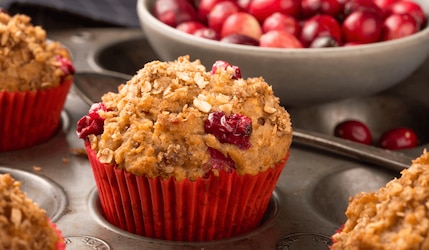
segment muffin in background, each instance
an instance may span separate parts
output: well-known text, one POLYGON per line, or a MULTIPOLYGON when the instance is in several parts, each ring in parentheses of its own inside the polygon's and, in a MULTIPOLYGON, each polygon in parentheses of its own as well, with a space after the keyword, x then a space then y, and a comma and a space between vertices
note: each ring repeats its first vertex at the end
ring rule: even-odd
POLYGON ((17 181, 9 174, 0 174, 0 249, 19 249, 38 250, 42 249, 47 250, 61 250, 65 249, 64 239, 60 230, 57 229, 56 225, 51 222, 47 216, 45 211, 30 199, 26 195, 21 189, 21 182, 17 181))
POLYGON ((102 97, 102 102, 91 107, 89 114, 81 118, 77 125, 78 136, 84 139, 105 217, 114 225, 132 233, 161 239, 184 241, 202 241, 223 239, 240 235, 257 227, 261 222, 278 179, 288 157, 292 138, 292 129, 289 115, 274 95, 271 87, 261 78, 242 79, 239 67, 217 60, 209 73, 199 60, 191 61, 188 55, 171 62, 154 61, 146 64, 131 80, 120 86, 117 93, 109 92, 102 97))
POLYGON ((12 16, 0 11, 0 121, 0 132, 1 136, 0 143, 0 152, 20 149, 29 147, 45 141, 52 137, 59 127, 61 113, 67 95, 73 80, 74 68, 70 60, 70 54, 60 43, 47 40, 45 30, 39 26, 33 26, 29 17, 20 13, 12 16))
POLYGON ((347 220, 343 227, 334 234, 332 238, 334 243, 331 247, 331 250, 378 249, 412 250, 423 249, 429 249, 429 215, 428 210, 429 202, 429 153, 425 150, 421 156, 414 160, 409 168, 402 171, 400 178, 391 180, 386 185, 375 192, 365 193, 361 193, 351 198, 349 205, 346 211, 347 220))

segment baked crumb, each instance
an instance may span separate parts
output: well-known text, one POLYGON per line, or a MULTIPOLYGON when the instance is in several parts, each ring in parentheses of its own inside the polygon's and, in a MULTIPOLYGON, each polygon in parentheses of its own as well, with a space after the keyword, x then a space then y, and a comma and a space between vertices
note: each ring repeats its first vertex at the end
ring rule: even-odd
POLYGON ((38 172, 40 172, 44 169, 40 166, 38 166, 34 165, 33 167, 33 171, 38 172))
POLYGON ((271 167, 283 160, 290 146, 292 138, 292 131, 289 114, 279 104, 279 99, 274 96, 272 89, 262 78, 234 79, 228 69, 220 69, 213 74, 207 71, 199 60, 191 61, 189 56, 183 56, 172 62, 155 61, 148 63, 128 82, 120 86, 117 93, 107 93, 101 98, 108 111, 100 111, 99 115, 104 118, 104 133, 100 136, 89 135, 88 138, 100 161, 109 164, 117 164, 118 167, 136 175, 144 175, 150 178, 160 176, 165 179, 175 177, 178 181, 187 178, 192 180, 204 175, 210 158, 208 147, 218 150, 226 157, 230 157, 235 163, 235 170, 240 175, 247 174, 254 175, 271 167), (236 113, 251 118, 250 148, 244 150, 232 144, 222 143, 212 134, 204 132, 204 124, 210 113, 222 111, 227 115, 236 113))
POLYGON ((15 181, 10 174, 2 174, 0 177, 0 249, 20 249, 39 250, 41 249, 52 250, 56 249, 56 244, 61 240, 50 224, 45 211, 41 209, 20 190, 21 182, 15 181))
POLYGON ((0 91, 24 91, 46 89, 57 86, 61 83, 62 78, 68 74, 61 67, 61 57, 70 60, 70 56, 68 52, 59 42, 47 41, 45 30, 38 26, 32 26, 30 17, 20 14, 10 16, 6 13, 0 11, 0 91))
POLYGON ((351 198, 346 213, 348 219, 345 224, 343 229, 333 236, 334 243, 331 250, 344 249, 356 250, 360 249, 399 250, 429 249, 429 153, 425 150, 421 156, 413 161, 409 169, 402 170, 400 178, 392 180, 384 187, 380 188, 377 192, 361 193, 351 198))

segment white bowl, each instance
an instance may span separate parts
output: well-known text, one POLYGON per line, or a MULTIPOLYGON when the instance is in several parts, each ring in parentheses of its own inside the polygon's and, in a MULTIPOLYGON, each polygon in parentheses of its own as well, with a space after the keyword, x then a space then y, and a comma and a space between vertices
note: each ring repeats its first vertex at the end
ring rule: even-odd
MULTIPOLYGON (((162 60, 173 60, 182 55, 189 54, 193 60, 198 59, 210 70, 213 63, 217 60, 223 60, 240 67, 243 77, 262 76, 272 87, 283 105, 292 107, 297 106, 304 106, 348 98, 372 95, 387 89, 404 80, 414 72, 427 58, 429 51, 429 28, 407 37, 395 40, 357 46, 329 48, 299 49, 288 49, 266 48, 225 43, 197 37, 175 29, 157 20, 151 13, 154 0, 137 0, 137 11, 141 26, 150 44, 162 60)), ((427 15, 429 12, 429 0, 416 0, 424 9, 427 15)))

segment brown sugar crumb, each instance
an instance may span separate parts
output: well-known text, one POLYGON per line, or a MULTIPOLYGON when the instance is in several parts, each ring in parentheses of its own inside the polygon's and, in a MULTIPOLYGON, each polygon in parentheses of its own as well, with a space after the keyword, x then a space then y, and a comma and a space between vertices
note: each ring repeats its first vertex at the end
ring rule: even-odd
POLYGON ((282 161, 290 147, 292 136, 292 129, 289 115, 284 108, 280 106, 279 100, 273 93, 272 87, 261 78, 232 78, 230 70, 221 68, 214 73, 208 72, 199 60, 191 61, 188 55, 171 62, 154 61, 146 64, 131 80, 119 87, 118 93, 107 93, 101 98, 108 111, 100 111, 99 115, 104 118, 104 134, 88 136, 92 148, 96 150, 98 158, 102 163, 114 164, 136 175, 144 175, 150 178, 160 176, 165 179, 175 177, 177 181, 186 178, 193 180, 206 174, 210 158, 208 148, 218 150, 224 157, 228 157, 234 162, 235 171, 240 175, 256 175, 282 161), (250 128, 249 147, 244 150, 232 144, 222 142, 214 135, 205 131, 205 122, 211 113, 220 112, 228 116, 234 113, 251 119, 250 128))
POLYGON ((45 211, 41 209, 20 190, 21 183, 13 179, 10 174, 4 174, 0 176, 0 249, 41 249, 52 250, 56 249, 56 245, 60 240, 59 236, 52 228, 46 215, 45 211))
POLYGON ((87 157, 87 153, 85 149, 83 148, 69 148, 69 152, 73 155, 80 157, 87 157))
POLYGON ((59 85, 66 73, 61 68, 61 64, 59 57, 70 59, 68 51, 57 42, 47 42, 46 33, 40 26, 33 26, 30 21, 30 17, 20 14, 10 16, 6 13, 0 11, 0 91, 25 91, 51 88, 59 85))
POLYGON ((333 236, 334 243, 332 247, 333 250, 340 249, 391 249, 400 250, 429 249, 429 153, 425 150, 422 156, 413 161, 409 169, 402 170, 400 179, 394 179, 376 192, 366 193, 361 193, 350 199, 350 203, 346 213, 348 219, 345 224, 343 229, 333 236))

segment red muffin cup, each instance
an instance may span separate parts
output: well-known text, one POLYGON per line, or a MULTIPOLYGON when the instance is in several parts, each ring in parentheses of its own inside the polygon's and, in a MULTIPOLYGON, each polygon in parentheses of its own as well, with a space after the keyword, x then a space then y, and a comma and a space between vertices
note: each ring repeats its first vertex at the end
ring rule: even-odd
POLYGON ((238 176, 236 172, 228 173, 221 171, 219 176, 212 175, 206 179, 200 178, 195 181, 185 180, 177 181, 173 178, 166 180, 134 175, 108 164, 100 163, 96 156, 96 152, 86 143, 86 148, 95 179, 102 208, 105 218, 113 225, 131 233, 159 239, 179 241, 203 241, 223 239, 236 236, 251 231, 260 225, 266 210, 277 181, 288 158, 289 152, 284 160, 276 166, 254 176, 248 175, 238 176))
POLYGON ((26 148, 43 142, 51 138, 56 132, 59 127, 61 113, 68 93, 73 81, 73 77, 68 77, 64 82, 57 87, 45 90, 20 92, 0 91, 0 152, 16 150, 26 148))
POLYGON ((56 244, 56 250, 65 250, 66 248, 66 244, 63 236, 61 230, 59 230, 55 224, 49 220, 49 223, 52 228, 58 236, 59 238, 58 242, 56 244))

